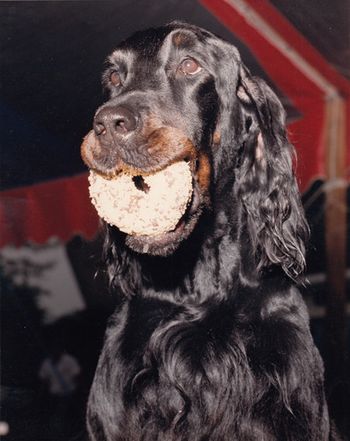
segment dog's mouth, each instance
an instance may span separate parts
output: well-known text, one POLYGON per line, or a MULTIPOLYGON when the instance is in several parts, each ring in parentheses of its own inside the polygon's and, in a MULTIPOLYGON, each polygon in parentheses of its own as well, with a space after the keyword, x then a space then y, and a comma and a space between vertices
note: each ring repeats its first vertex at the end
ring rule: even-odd
MULTIPOLYGON (((172 147, 164 154, 164 145, 159 149, 158 144, 152 144, 151 149, 155 151, 159 150, 163 153, 162 158, 156 161, 152 168, 136 166, 130 162, 126 163, 119 160, 116 167, 101 170, 94 161, 88 161, 86 152, 88 143, 93 143, 100 153, 101 147, 96 144, 96 137, 90 133, 85 139, 82 148, 82 152, 84 160, 90 168, 90 196, 100 216, 110 224, 116 227, 125 234, 125 244, 135 252, 161 256, 166 256, 174 252, 183 241, 189 237, 196 225, 204 208, 209 202, 209 192, 210 168, 208 156, 198 151, 188 139, 181 138, 174 149, 174 136, 172 136, 172 147), (162 160, 165 155, 167 160, 162 160), (88 140, 89 136, 93 139, 88 140)), ((88 153, 92 158, 91 149, 88 153)))
MULTIPOLYGON (((188 238, 194 229, 199 219, 204 208, 208 203, 208 198, 207 191, 204 192, 200 185, 198 177, 199 164, 199 160, 197 159, 189 163, 191 173, 192 187, 191 195, 184 212, 177 221, 175 227, 169 230, 158 234, 146 235, 133 235, 127 234, 125 242, 131 249, 139 253, 144 253, 161 256, 166 256, 174 252, 183 241, 188 238)), ((144 186, 139 180, 135 185, 144 186)), ((141 188, 141 191, 147 191, 147 189, 141 188)))

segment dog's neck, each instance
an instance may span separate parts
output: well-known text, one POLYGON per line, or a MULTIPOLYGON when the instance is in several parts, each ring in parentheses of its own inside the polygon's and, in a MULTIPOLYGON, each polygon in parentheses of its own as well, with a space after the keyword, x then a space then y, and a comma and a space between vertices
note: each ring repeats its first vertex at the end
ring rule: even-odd
POLYGON ((140 295, 167 298, 181 302, 186 301, 201 303, 210 300, 222 301, 230 292, 234 291, 239 279, 240 263, 240 249, 238 237, 237 224, 234 220, 239 214, 227 213, 220 209, 214 217, 211 212, 203 216, 197 228, 191 241, 185 243, 172 255, 166 258, 160 257, 138 256, 137 260, 143 277, 140 295))

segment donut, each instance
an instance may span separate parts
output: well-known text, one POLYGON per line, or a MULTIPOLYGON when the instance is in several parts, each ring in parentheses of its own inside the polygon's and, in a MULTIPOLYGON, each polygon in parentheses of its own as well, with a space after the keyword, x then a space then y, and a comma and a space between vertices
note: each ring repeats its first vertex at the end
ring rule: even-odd
POLYGON ((89 178, 89 191, 91 200, 101 218, 111 225, 116 226, 120 230, 130 235, 138 235, 153 236, 174 230, 184 214, 189 203, 193 192, 190 164, 184 160, 170 165, 162 170, 152 174, 133 176, 124 172, 119 174, 114 179, 107 179, 90 169, 89 178))

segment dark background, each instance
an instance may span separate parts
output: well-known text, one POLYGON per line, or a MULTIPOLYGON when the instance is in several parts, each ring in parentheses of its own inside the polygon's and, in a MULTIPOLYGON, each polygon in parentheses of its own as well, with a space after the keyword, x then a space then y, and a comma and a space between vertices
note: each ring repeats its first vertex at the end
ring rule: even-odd
MULTIPOLYGON (((0 177, 2 190, 76 174, 85 170, 80 158, 79 148, 82 138, 90 129, 94 111, 104 98, 99 80, 105 58, 120 41, 136 30, 178 19, 188 21, 217 33, 237 46, 244 61, 253 72, 271 82, 246 46, 241 42, 195 0, 183 1, 118 0, 114 1, 27 2, 0 2, 0 48, 1 72, 0 113, 1 135, 0 177)), ((38 298, 43 295, 40 289, 27 285, 25 277, 20 285, 14 283, 14 274, 5 269, 1 271, 2 289, 1 311, 3 332, 2 393, 2 419, 10 423, 11 431, 5 440, 46 441, 75 440, 84 438, 84 413, 86 398, 101 345, 107 317, 113 309, 114 299, 107 291, 103 277, 93 278, 99 263, 100 241, 89 243, 76 236, 66 246, 67 255, 74 271, 86 306, 85 310, 62 318, 48 325, 43 321, 43 313, 38 305, 38 298), (74 356, 82 369, 74 392, 63 397, 52 396, 37 376, 42 360, 56 352, 65 351, 74 356)), ((332 413, 344 433, 350 431, 348 359, 344 353, 344 366, 335 370, 327 353, 327 330, 325 316, 314 313, 318 307, 324 307, 324 298, 328 288, 325 279, 324 214, 324 183, 316 180, 303 195, 307 216, 313 230, 308 256, 308 268, 311 283, 305 290, 305 297, 310 305, 313 335, 325 360, 327 369, 327 387, 332 413)), ((272 2, 339 72, 350 78, 350 41, 349 28, 350 2, 343 0, 273 0, 272 2)), ((301 117, 288 98, 276 90, 287 109, 289 118, 301 117)), ((350 260, 348 247, 348 269, 350 260)))

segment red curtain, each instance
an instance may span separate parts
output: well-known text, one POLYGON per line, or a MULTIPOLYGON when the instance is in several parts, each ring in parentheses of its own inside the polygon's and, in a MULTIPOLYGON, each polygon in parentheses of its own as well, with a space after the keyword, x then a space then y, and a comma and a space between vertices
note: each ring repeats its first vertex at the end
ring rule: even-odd
POLYGON ((88 239, 92 238, 97 234, 99 221, 95 211, 89 199, 87 173, 72 177, 59 179, 35 185, 0 192, 0 226, 1 230, 0 241, 0 247, 7 245, 14 245, 18 246, 29 242, 41 244, 53 237, 66 241, 74 235, 79 234, 88 239))

